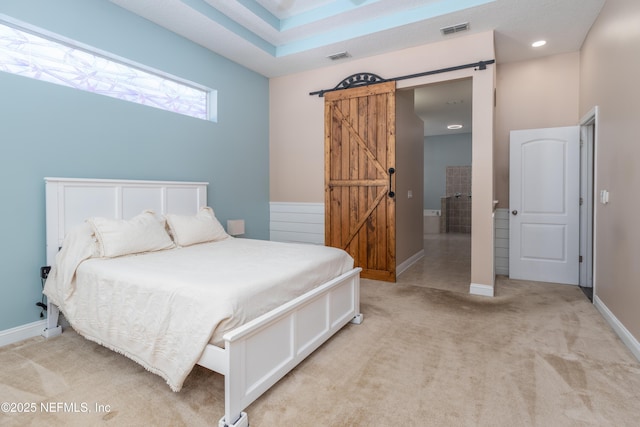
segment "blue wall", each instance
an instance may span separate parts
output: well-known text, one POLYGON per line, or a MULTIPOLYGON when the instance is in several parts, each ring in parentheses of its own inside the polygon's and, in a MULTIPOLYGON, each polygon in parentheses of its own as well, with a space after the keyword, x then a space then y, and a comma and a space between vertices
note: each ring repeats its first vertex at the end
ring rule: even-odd
POLYGON ((425 137, 424 152, 424 162, 425 166, 424 175, 424 209, 433 209, 437 210, 441 209, 440 198, 446 194, 446 166, 467 166, 472 164, 472 133, 459 134, 444 135, 425 137))
POLYGON ((248 237, 268 240, 269 206, 268 137, 268 79, 134 15, 105 0, 3 0, 0 4, 0 13, 106 51, 218 90, 218 124, 157 109, 0 72, 0 195, 0 229, 4 244, 0 246, 0 331, 39 320, 40 311, 34 304, 42 298, 38 267, 45 264, 45 227, 44 176, 69 177, 209 181, 208 200, 222 223, 231 218, 244 218, 248 237))

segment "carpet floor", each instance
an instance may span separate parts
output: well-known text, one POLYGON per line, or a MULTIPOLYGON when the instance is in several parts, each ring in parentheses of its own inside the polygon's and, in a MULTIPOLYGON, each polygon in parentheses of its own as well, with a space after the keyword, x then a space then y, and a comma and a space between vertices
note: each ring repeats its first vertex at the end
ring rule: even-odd
MULTIPOLYGON (((395 284, 361 280, 361 309, 365 321, 360 325, 348 325, 246 409, 252 427, 297 426, 637 426, 640 418, 640 365, 578 287, 512 280, 499 276, 494 299, 471 294, 417 285, 416 277, 408 273, 395 284)), ((195 426, 216 425, 224 410, 224 385, 222 376, 196 365, 180 393, 173 393, 160 377, 149 373, 131 360, 88 341, 68 329, 59 337, 46 341, 38 337, 0 348, 0 401, 9 403, 0 414, 0 426, 195 426)))

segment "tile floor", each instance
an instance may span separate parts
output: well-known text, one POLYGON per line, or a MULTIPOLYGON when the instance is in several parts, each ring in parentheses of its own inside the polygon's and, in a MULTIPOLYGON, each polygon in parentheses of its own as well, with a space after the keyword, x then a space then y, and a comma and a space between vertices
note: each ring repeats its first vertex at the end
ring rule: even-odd
POLYGON ((439 234, 426 234, 424 241, 425 256, 400 275, 396 281, 405 285, 420 286, 469 294, 471 262, 471 233, 441 233, 439 234))
MULTIPOLYGON (((424 234, 424 245, 425 256, 400 275, 397 279, 397 283, 405 285, 426 287, 468 294, 471 280, 471 233, 441 233, 439 234, 424 234)), ((508 283, 510 279, 506 276, 496 276, 496 285, 508 283)), ((586 297, 592 302, 593 288, 581 288, 586 297)))

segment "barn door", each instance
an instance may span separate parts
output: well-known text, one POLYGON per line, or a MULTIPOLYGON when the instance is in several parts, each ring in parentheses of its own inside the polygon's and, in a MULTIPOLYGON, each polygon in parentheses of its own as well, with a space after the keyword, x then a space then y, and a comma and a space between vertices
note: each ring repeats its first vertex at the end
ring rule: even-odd
POLYGON ((325 245, 343 248, 354 258, 356 266, 362 267, 361 277, 395 282, 396 278, 395 205, 394 191, 395 180, 395 81, 362 87, 325 93, 325 245))

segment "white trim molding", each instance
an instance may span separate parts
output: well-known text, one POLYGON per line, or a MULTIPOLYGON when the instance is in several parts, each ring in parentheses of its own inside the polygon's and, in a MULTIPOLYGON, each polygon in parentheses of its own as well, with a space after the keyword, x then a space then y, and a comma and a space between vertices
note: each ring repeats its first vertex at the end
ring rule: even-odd
POLYGON ((640 343, 617 318, 599 298, 594 294, 593 302, 595 306, 616 333, 636 358, 640 361, 640 343))
POLYGON ((31 338, 36 337, 41 335, 46 327, 46 320, 40 320, 38 321, 8 329, 0 332, 0 347, 31 338))
POLYGON ((492 297, 494 296, 494 287, 489 285, 472 283, 470 285, 469 293, 473 295, 485 296, 492 297))

